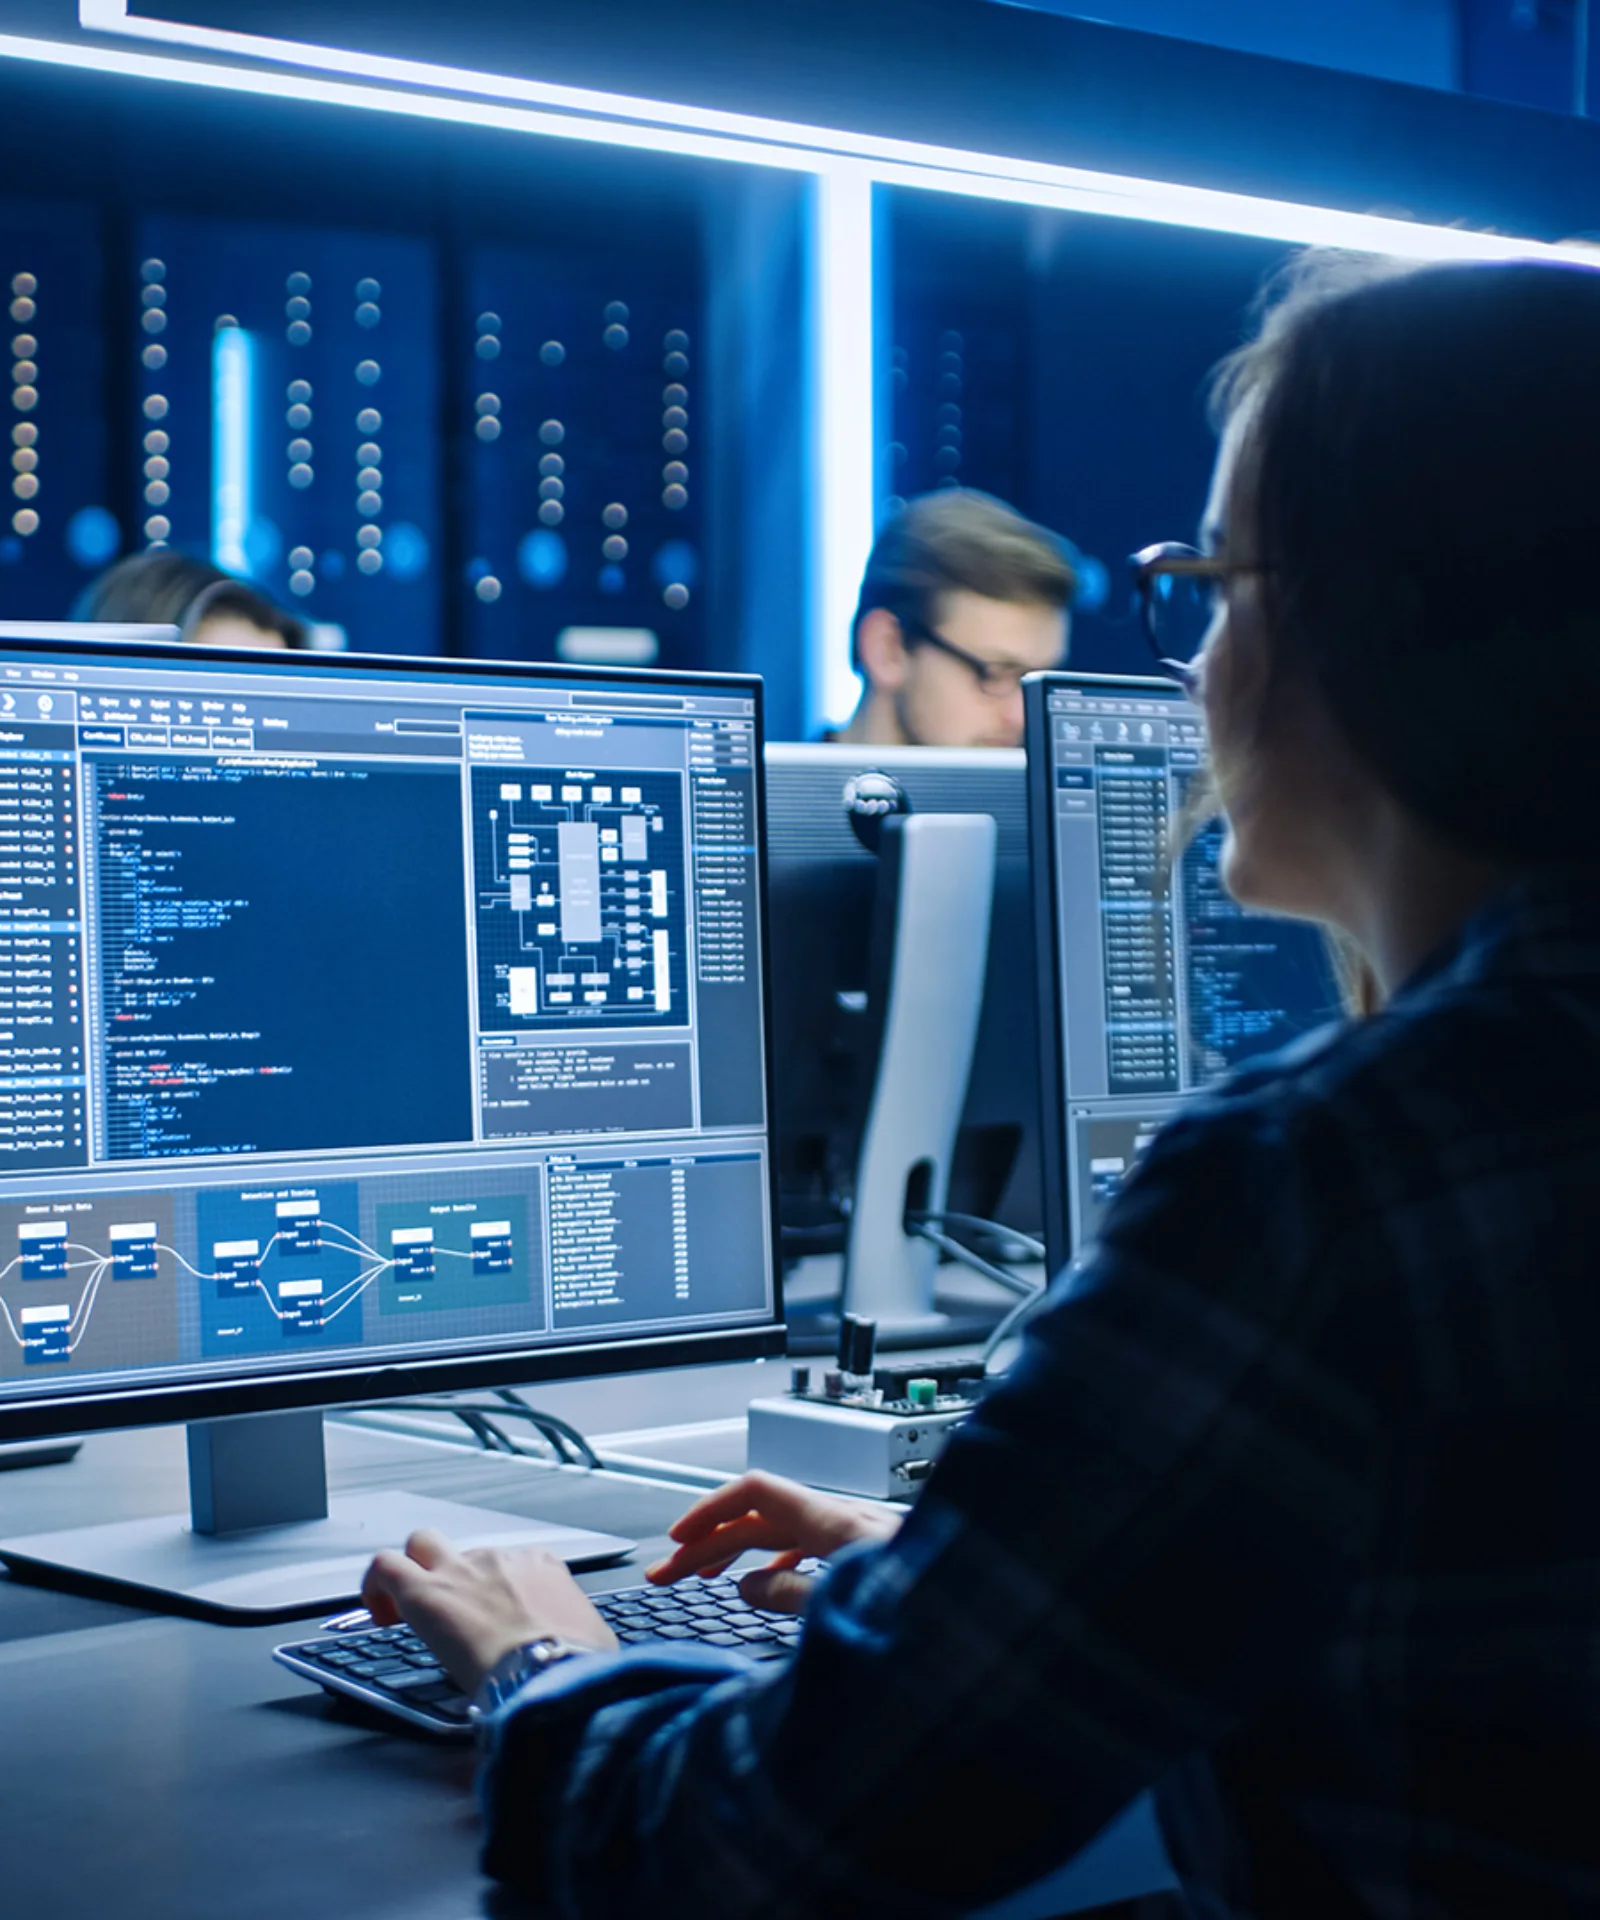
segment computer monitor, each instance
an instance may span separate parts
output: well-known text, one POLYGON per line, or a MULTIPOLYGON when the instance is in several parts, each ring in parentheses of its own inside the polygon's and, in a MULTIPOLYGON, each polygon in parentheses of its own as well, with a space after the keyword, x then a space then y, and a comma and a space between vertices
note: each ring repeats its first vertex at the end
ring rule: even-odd
MULTIPOLYGON (((761 688, 754 678, 113 644, 54 634, 10 637, 0 663, 0 1439, 184 1419, 266 1436, 270 1425, 225 1419, 425 1391, 774 1353, 783 1346, 771 1229, 762 865, 761 688)), ((223 1448, 190 1446, 199 1526, 255 1523, 290 1467, 264 1458, 235 1504, 223 1448)), ((135 1582, 162 1589, 161 1542, 129 1536, 135 1582)), ((48 1551, 10 1541, 0 1551, 11 1564, 40 1565, 48 1551)), ((175 1552, 223 1564, 189 1534, 175 1552)))
POLYGON ((913 814, 984 814, 996 822, 994 889, 982 1007, 949 1178, 947 1208, 1033 1235, 1043 1224, 1037 1021, 1032 997, 1025 987, 1032 923, 1024 754, 1019 750, 902 748, 772 743, 766 751, 773 1002, 776 1053, 774 1139, 786 1252, 842 1253, 882 1027, 871 1001, 874 969, 882 970, 878 859, 852 828, 845 789, 865 773, 882 772, 897 784, 913 814))
POLYGON ((1212 821, 1177 855, 1175 837, 1187 791, 1205 766, 1203 717, 1179 687, 1162 679, 1065 673, 1033 675, 1026 684, 1031 834, 1035 851, 1037 960, 1044 1080, 1046 1243, 1053 1268, 1092 1238, 1102 1213, 1148 1140, 1190 1093, 1215 1081, 1246 1059, 1340 1016, 1340 992, 1325 941, 1310 924, 1247 913, 1227 895, 1219 875, 1220 825, 1212 821))

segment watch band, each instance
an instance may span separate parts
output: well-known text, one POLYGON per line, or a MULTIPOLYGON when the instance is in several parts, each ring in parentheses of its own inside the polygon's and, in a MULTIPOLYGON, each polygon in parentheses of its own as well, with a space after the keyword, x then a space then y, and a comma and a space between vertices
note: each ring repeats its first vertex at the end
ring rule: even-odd
POLYGON ((483 1678, 471 1703, 470 1714, 475 1722, 488 1720, 527 1683, 559 1662, 596 1649, 583 1646, 557 1635, 543 1635, 513 1648, 501 1657, 483 1678))

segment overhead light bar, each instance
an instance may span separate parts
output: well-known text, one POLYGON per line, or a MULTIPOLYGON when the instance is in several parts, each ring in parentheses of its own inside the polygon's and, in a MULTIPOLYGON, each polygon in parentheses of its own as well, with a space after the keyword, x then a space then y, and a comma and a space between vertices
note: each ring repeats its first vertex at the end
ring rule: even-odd
POLYGON ((873 181, 1070 211, 1135 219, 1285 242, 1435 259, 1495 259, 1561 254, 1568 250, 1535 241, 985 153, 277 39, 132 16, 123 0, 80 0, 80 22, 90 30, 159 41, 310 72, 297 73, 121 52, 15 36, 0 36, 0 55, 195 84, 657 152, 821 173, 837 160, 868 164, 873 181))

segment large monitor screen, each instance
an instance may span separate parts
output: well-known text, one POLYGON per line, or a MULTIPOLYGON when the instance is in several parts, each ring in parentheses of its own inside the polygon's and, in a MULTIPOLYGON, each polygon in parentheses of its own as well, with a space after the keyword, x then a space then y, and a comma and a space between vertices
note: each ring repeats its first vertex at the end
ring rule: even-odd
POLYGON ((599 1349, 774 1326, 761 945, 759 683, 746 679, 571 672, 11 642, 0 655, 0 1409, 44 1399, 514 1357, 532 1373, 583 1369, 599 1349))
POLYGON ((1060 1146, 1046 1184, 1057 1203, 1049 1239, 1058 1260, 1092 1237, 1100 1217, 1150 1137, 1188 1096, 1254 1056, 1340 1016, 1338 984, 1323 935, 1309 924, 1248 913, 1227 895, 1218 869, 1223 828, 1212 819, 1183 843, 1185 804, 1206 763, 1203 717, 1178 687, 1159 680, 1063 674, 1042 676, 1030 687, 1030 774, 1039 896, 1041 984, 1047 1031, 1047 1132, 1060 1146))

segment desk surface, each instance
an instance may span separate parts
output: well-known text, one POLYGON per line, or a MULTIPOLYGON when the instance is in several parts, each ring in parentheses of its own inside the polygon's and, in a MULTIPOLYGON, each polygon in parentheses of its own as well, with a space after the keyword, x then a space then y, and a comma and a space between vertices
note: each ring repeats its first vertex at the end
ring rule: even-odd
MULTIPOLYGON (((0 1914, 24 1920, 474 1920, 508 1911, 480 1876, 470 1751, 370 1729, 269 1660, 270 1647, 306 1626, 220 1627, 0 1579, 0 1914)), ((396 1487, 629 1534, 642 1546, 632 1562, 581 1577, 591 1591, 635 1583, 694 1489, 657 1480, 559 1470, 330 1422, 326 1439, 331 1488, 396 1487)), ((633 1453, 669 1461, 688 1439, 714 1467, 741 1464, 733 1418, 777 1377, 770 1366, 746 1365, 538 1389, 536 1399, 596 1436, 626 1434, 633 1453)), ((169 1428, 91 1437, 73 1463, 0 1474, 0 1535, 172 1512, 187 1508, 184 1433, 169 1428)), ((1036 1894, 1003 1903, 991 1920, 1030 1920, 1171 1885, 1145 1806, 1036 1894)))
MULTIPOLYGON (((269 1660, 270 1647, 315 1626, 223 1627, 0 1580, 0 1911, 27 1920, 280 1920, 338 1915, 343 1920, 460 1920, 495 1910, 476 1863, 479 1840, 470 1751, 370 1730, 269 1660)), ((331 1488, 402 1487, 547 1519, 578 1521, 636 1537, 644 1550, 629 1563, 583 1577, 594 1590, 633 1583, 692 1489, 538 1466, 329 1423, 326 1437, 331 1488)), ((75 1462, 0 1474, 0 1532, 8 1534, 186 1509, 184 1433, 170 1428, 89 1437, 75 1462)), ((714 1423, 736 1414, 773 1371, 740 1366, 539 1390, 538 1399, 593 1432, 714 1423)))

